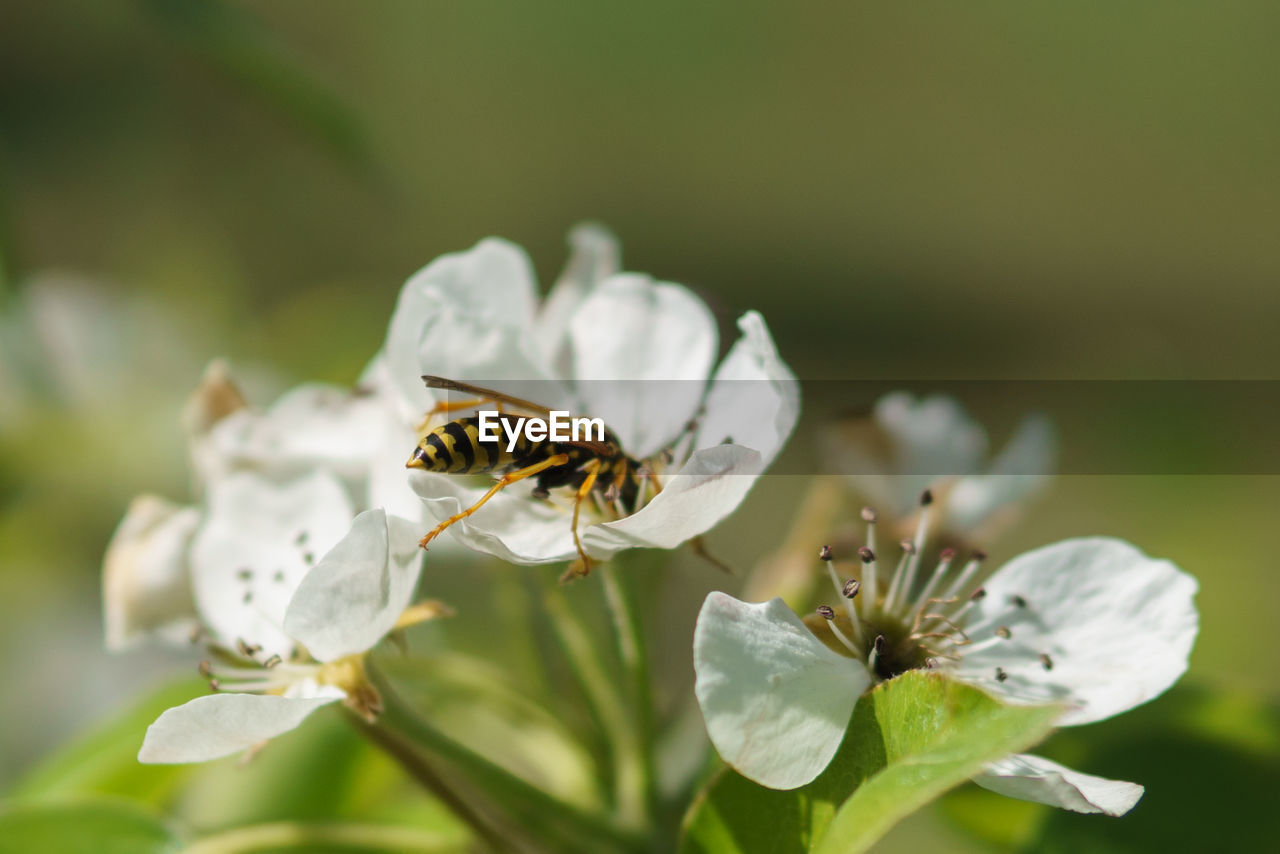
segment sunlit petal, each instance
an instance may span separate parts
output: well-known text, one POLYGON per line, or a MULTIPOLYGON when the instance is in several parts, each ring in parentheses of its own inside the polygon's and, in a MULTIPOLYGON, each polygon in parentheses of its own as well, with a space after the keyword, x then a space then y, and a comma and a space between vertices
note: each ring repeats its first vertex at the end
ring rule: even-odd
POLYGON ((695 691, 711 739, 721 757, 743 775, 770 788, 789 789, 804 785, 821 773, 838 750, 857 699, 870 683, 870 675, 861 663, 831 652, 780 599, 758 604, 745 603, 715 591, 706 598, 695 629, 694 643, 695 691))

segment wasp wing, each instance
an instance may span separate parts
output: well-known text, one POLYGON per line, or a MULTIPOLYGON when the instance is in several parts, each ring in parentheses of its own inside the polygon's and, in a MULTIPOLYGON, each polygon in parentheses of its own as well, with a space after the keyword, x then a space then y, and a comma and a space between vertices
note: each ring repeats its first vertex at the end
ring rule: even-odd
POLYGON ((514 408, 537 414, 549 419, 551 410, 544 406, 491 389, 459 381, 431 375, 423 375, 421 379, 428 388, 459 392, 472 395, 478 398, 506 404, 514 408))

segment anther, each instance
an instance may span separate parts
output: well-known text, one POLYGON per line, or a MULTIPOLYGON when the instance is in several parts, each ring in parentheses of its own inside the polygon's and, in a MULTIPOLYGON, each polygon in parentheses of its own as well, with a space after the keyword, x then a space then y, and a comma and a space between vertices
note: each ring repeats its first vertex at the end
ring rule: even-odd
POLYGON ((916 549, 914 543, 910 540, 905 539, 899 542, 900 547, 905 554, 910 555, 915 554, 916 549))
POLYGON ((210 690, 215 692, 220 689, 220 684, 219 679, 213 678, 209 680, 209 684, 210 690))
POLYGON ((1014 595, 1010 597, 1010 602, 1018 608, 1024 608, 1028 607, 1027 599, 1019 595, 1014 595))
POLYGON ((198 671, 201 676, 206 679, 210 679, 212 672, 212 666, 210 661, 206 660, 202 660, 198 666, 198 671))
POLYGON ((932 504, 934 499, 932 491, 930 489, 926 489, 921 493, 920 500, 920 504, 922 507, 926 507, 932 504))
POLYGON ((970 594, 969 599, 972 601, 979 601, 986 597, 985 587, 978 587, 970 594))
POLYGON ((975 561, 981 562, 986 560, 988 556, 984 550, 979 549, 975 549, 970 558, 975 561))
POLYGON ((862 654, 857 645, 841 631, 838 625, 835 621, 835 614, 834 609, 826 605, 818 606, 817 613, 827 621, 828 626, 835 637, 856 657, 862 654))
POLYGON ((237 639, 237 648, 242 656, 251 658, 263 649, 260 645, 250 644, 241 639, 237 639))
POLYGON ((886 635, 880 634, 875 638, 873 646, 874 650, 877 654, 883 654, 885 648, 887 643, 885 636, 886 635))
POLYGON ((832 549, 825 544, 819 551, 819 557, 822 561, 836 593, 846 598, 844 606, 850 622, 854 639, 861 643, 861 628, 857 610, 855 606, 847 592, 847 583, 843 582, 837 574, 832 559, 832 549))
POLYGON ((530 493, 532 498, 539 500, 548 500, 551 494, 547 488, 539 486, 534 488, 530 493))
POLYGON ((1040 663, 1044 670, 1051 671, 1054 665, 1052 659, 1048 653, 1041 653, 1039 657, 1040 663))
POLYGON ((270 669, 276 667, 283 661, 279 654, 273 654, 263 662, 263 667, 270 669))
POLYGON ((873 550, 867 546, 863 546, 858 550, 859 557, 864 564, 868 564, 876 560, 876 556, 873 550))
POLYGON ((995 667, 995 677, 997 681, 1002 683, 1006 681, 1008 677, 1008 675, 1005 670, 1001 667, 995 667))
POLYGON ((930 670, 938 668, 939 660, 935 657, 930 657, 925 659, 925 668, 930 670))
POLYGON ((940 553, 940 560, 945 561, 950 561, 954 559, 957 553, 956 549, 948 547, 950 548, 944 548, 940 553))
POLYGON ((878 519, 876 511, 870 507, 864 507, 860 513, 861 519, 869 524, 874 524, 878 519))
POLYGON ((995 631, 995 635, 1003 639, 1007 640, 1012 638, 1012 633, 1009 627, 1005 626, 999 626, 995 631))
POLYGON ((851 579, 845 583, 842 591, 845 598, 848 599, 852 599, 857 596, 861 586, 859 581, 856 579, 851 579))

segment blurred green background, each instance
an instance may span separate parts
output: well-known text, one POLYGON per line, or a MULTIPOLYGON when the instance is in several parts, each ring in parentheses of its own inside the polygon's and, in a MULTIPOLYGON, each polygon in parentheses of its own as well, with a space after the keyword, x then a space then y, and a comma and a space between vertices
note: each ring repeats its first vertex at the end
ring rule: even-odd
MULTIPOLYGON (((1266 2, 1086 4, 652 3, 641 4, 142 0, 112 4, 17 1, 0 8, 0 652, 4 670, 0 782, 13 781, 44 753, 186 662, 153 653, 114 659, 101 652, 97 570, 105 543, 133 493, 187 494, 177 410, 208 359, 224 354, 247 374, 258 402, 300 378, 350 382, 380 344, 399 284, 429 259, 497 233, 528 247, 545 284, 560 268, 568 226, 594 217, 621 235, 626 266, 691 285, 709 300, 727 330, 742 309, 760 308, 800 378, 891 379, 920 392, 941 379, 1280 379, 1280 109, 1280 7, 1266 2)), ((1117 850, 1145 850, 1187 805, 1240 817, 1217 825, 1246 835, 1275 823, 1238 792, 1276 786, 1280 576, 1274 571, 1277 476, 1067 476, 993 552, 997 558, 1067 535, 1114 533, 1175 561, 1201 579, 1202 631, 1184 693, 1145 709, 1138 723, 1069 734, 1050 746, 1094 773, 1137 774, 1149 796, 1129 820, 1070 822, 1063 836, 1115 833, 1117 850), (1141 733, 1163 742, 1125 755, 1141 733)), ((711 542, 741 566, 782 538, 806 478, 768 478, 711 542)), ((967 790, 898 829, 883 850, 1018 844, 1028 813, 998 814, 987 826, 1011 829, 1004 842, 975 843, 956 828, 998 806, 967 790)), ((734 583, 685 558, 687 573, 666 585, 662 657, 673 706, 687 686, 687 638, 703 589, 734 583)), ((1194 439, 1203 421, 1170 426, 1153 410, 1150 423, 1194 439)), ((811 454, 813 419, 803 423, 790 454, 811 454)), ((1125 438, 1138 453, 1151 438, 1138 424, 1125 438)), ((440 583, 456 601, 471 595, 456 577, 440 583)), ((453 628, 459 648, 486 628, 453 628)), ((842 402, 809 400, 816 412, 842 402)))

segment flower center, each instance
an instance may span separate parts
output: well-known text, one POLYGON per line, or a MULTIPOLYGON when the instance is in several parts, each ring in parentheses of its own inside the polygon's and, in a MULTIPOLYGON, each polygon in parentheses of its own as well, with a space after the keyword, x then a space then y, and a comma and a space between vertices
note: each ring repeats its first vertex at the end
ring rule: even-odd
POLYGON ((851 621, 847 614, 837 611, 827 618, 821 609, 819 613, 804 618, 805 625, 831 649, 840 654, 866 661, 878 680, 887 680, 910 670, 928 668, 936 657, 936 652, 925 645, 912 630, 912 626, 897 615, 875 611, 860 618, 859 641, 854 641, 851 621))
POLYGON ((927 578, 919 576, 920 558, 927 536, 932 495, 926 490, 922 496, 920 517, 914 537, 901 543, 902 555, 882 595, 875 541, 876 512, 868 508, 861 513, 868 526, 867 545, 860 549, 861 577, 842 579, 835 566, 830 548, 824 545, 819 555, 844 606, 839 610, 825 605, 805 621, 807 626, 834 651, 866 661, 869 669, 878 680, 890 679, 909 670, 936 667, 940 660, 957 659, 956 649, 971 642, 963 627, 965 615, 974 601, 984 595, 980 587, 962 602, 959 594, 972 579, 986 555, 977 552, 954 577, 950 570, 957 553, 945 548, 935 569, 927 578))

